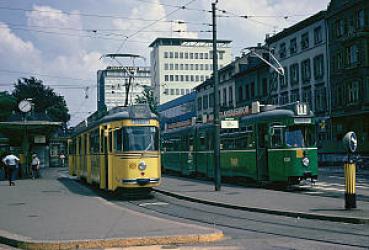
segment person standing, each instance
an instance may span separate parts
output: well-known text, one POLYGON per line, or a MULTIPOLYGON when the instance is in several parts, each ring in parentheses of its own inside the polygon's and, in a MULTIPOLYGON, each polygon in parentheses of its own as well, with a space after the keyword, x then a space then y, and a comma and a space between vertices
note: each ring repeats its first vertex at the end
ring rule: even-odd
POLYGON ((38 157, 37 158, 37 154, 34 153, 32 156, 31 166, 32 172, 32 179, 39 178, 40 174, 39 176, 40 161, 38 157))
POLYGON ((5 157, 3 158, 3 162, 6 166, 8 179, 9 181, 9 186, 15 186, 16 172, 18 171, 16 171, 18 167, 19 158, 14 155, 15 154, 10 153, 5 157))

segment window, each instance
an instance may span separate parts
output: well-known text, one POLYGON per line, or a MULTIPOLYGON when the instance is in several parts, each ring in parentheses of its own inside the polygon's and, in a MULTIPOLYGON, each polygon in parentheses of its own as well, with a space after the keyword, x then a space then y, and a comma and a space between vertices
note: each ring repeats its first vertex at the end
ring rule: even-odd
POLYGON ((170 70, 174 70, 174 65, 172 64, 168 65, 170 66, 170 70))
POLYGON ((223 90, 223 101, 222 99, 223 103, 222 101, 223 105, 223 106, 227 106, 227 90, 225 87, 223 90))
POLYGON ((290 81, 291 85, 293 85, 298 84, 299 80, 299 65, 297 64, 292 64, 290 67, 290 81))
POLYGON ((182 75, 180 75, 180 81, 183 82, 184 80, 184 76, 182 75))
POLYGON ((341 106, 343 103, 343 98, 342 94, 343 96, 342 86, 340 85, 338 85, 335 90, 334 103, 337 106, 341 106))
POLYGON ((353 81, 348 84, 348 104, 353 104, 358 102, 359 98, 359 82, 357 81, 353 81))
POLYGON ((165 81, 169 81, 169 76, 167 75, 165 75, 165 81))
POLYGON ((295 89, 297 90, 293 90, 291 91, 290 100, 291 102, 295 102, 300 100, 299 89, 295 89))
POLYGON ((203 53, 199 53, 199 59, 203 59, 203 53))
POLYGON ((217 52, 219 53, 219 60, 223 60, 224 52, 225 51, 221 51, 217 52))
POLYGON ((303 83, 306 83, 310 81, 311 77, 311 72, 310 59, 308 59, 303 61, 301 67, 302 79, 303 83))
POLYGON ((167 63, 165 63, 164 66, 164 70, 168 70, 169 68, 167 63))
POLYGON ((185 59, 189 59, 187 58, 189 57, 188 52, 185 52, 185 59))
POLYGON ((199 75, 196 75, 195 77, 195 81, 198 82, 199 82, 199 75))
POLYGON ((190 53, 190 59, 193 59, 194 57, 194 53, 190 53))
POLYGON ((183 60, 183 52, 180 52, 179 56, 181 60, 182 58, 183 60))
POLYGON ((320 25, 319 27, 315 28, 314 31, 314 43, 317 44, 321 43, 322 41, 322 29, 320 25))
POLYGON ((180 64, 180 70, 184 70, 184 64, 180 64))
POLYGON ((359 53, 357 45, 353 45, 347 48, 347 61, 348 65, 352 65, 358 63, 358 51, 359 53))
POLYGON ((229 93, 229 99, 228 97, 229 102, 229 106, 232 106, 233 104, 233 89, 231 85, 229 88, 228 95, 229 93))
POLYGON ((192 75, 190 76, 191 82, 194 82, 194 75, 192 75))
POLYGON ((168 52, 164 52, 164 58, 168 58, 168 52))
POLYGON ((185 70, 189 70, 189 65, 187 64, 185 64, 185 70))
POLYGON ((365 27, 365 12, 362 8, 362 10, 359 10, 357 16, 357 26, 360 30, 361 29, 365 27))
POLYGON ((214 95, 212 92, 209 96, 209 105, 210 107, 214 107, 214 95))
POLYGON ((285 79, 285 75, 278 75, 279 77, 279 83, 281 88, 283 88, 287 87, 287 85, 285 79))
POLYGON ((203 107, 204 111, 206 108, 207 110, 209 105, 208 100, 208 95, 204 95, 203 98, 203 107))
POLYGON ((312 106, 311 92, 310 88, 305 88, 304 90, 303 88, 302 95, 302 101, 308 103, 311 108, 312 106))
POLYGON ((297 53, 297 42, 296 38, 294 38, 290 40, 290 54, 294 54, 297 53))
POLYGON ((169 52, 169 58, 173 58, 173 52, 169 52))
POLYGON ((204 59, 208 59, 208 53, 204 53, 204 59))
POLYGON ((199 70, 199 65, 197 64, 195 64, 195 70, 199 70))
POLYGON ((251 86, 250 94, 251 98, 254 98, 256 96, 255 89, 255 82, 251 82, 250 86, 251 86))
POLYGON ((175 91, 174 93, 174 89, 170 89, 170 95, 174 95, 175 91))
POLYGON ((319 87, 317 87, 315 91, 315 111, 318 112, 322 112, 326 111, 327 103, 326 88, 323 86, 319 87))
POLYGON ((175 52, 175 58, 178 58, 178 52, 175 52))
POLYGON ((197 110, 200 111, 202 110, 202 97, 198 97, 197 102, 197 110))
POLYGON ((239 86, 239 88, 238 95, 239 93, 238 97, 240 98, 238 98, 240 103, 243 99, 243 93, 242 86, 239 86))
POLYGON ((280 99, 280 103, 279 101, 280 105, 281 105, 289 103, 289 99, 288 92, 285 92, 281 94, 280 99))
POLYGON ((175 70, 178 70, 179 69, 179 65, 177 64, 175 64, 175 70))
POLYGON ((192 64, 190 64, 190 70, 194 70, 194 65, 192 64))
POLYGON ((339 37, 343 36, 344 34, 344 21, 345 20, 341 19, 337 21, 336 22, 336 36, 339 37))
POLYGON ((309 33, 304 33, 303 35, 302 33, 301 40, 301 47, 302 49, 306 49, 309 48, 309 33))
POLYGON ((280 45, 279 52, 279 57, 282 58, 286 57, 286 45, 285 43, 281 43, 280 45))
POLYGON ((273 71, 271 74, 270 83, 271 91, 277 91, 278 89, 278 75, 277 73, 273 71))
POLYGON ((174 81, 174 75, 170 75, 169 78, 170 76, 170 81, 174 81))
POLYGON ((343 67, 343 63, 344 65, 343 60, 343 56, 342 52, 338 52, 337 54, 336 69, 342 69, 343 67))
POLYGON ((178 82, 179 80, 179 76, 177 75, 175 75, 175 81, 178 82))
POLYGON ((249 100, 250 98, 250 86, 251 85, 247 84, 245 86, 245 100, 249 100))
POLYGON ((324 57, 323 55, 319 55, 314 58, 314 78, 317 80, 322 79, 324 75, 324 57))
POLYGON ((268 95, 268 83, 267 78, 263 78, 262 81, 262 89, 263 87, 262 92, 262 96, 265 97, 268 95))
POLYGON ((180 95, 180 90, 178 89, 176 89, 176 95, 180 95))
POLYGON ((205 66, 205 70, 209 70, 209 65, 207 64, 203 65, 205 66))

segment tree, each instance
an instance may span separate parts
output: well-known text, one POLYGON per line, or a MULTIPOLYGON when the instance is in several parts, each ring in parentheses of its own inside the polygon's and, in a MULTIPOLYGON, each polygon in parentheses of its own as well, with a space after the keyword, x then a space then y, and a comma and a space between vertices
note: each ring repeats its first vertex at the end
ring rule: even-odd
POLYGON ((16 109, 17 102, 15 97, 11 95, 6 92, 0 92, 0 108, 1 106, 0 113, 0 121, 6 121, 9 116, 11 115, 12 111, 16 109))
POLYGON ((142 91, 142 95, 136 96, 135 102, 138 103, 146 103, 149 105, 150 109, 153 113, 157 114, 157 110, 158 102, 154 95, 153 91, 152 90, 149 86, 144 86, 144 90, 142 91))
POLYGON ((30 79, 26 78, 18 79, 17 83, 12 93, 16 99, 18 104, 22 100, 32 98, 32 102, 34 105, 34 111, 40 113, 47 112, 48 116, 54 121, 62 122, 65 123, 70 120, 70 116, 69 111, 63 96, 56 95, 52 88, 45 86, 42 81, 32 77, 30 79))

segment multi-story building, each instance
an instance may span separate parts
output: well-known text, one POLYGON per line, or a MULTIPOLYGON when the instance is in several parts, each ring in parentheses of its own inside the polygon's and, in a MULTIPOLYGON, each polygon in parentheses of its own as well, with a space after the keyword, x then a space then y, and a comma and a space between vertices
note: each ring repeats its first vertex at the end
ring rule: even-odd
MULTIPOLYGON (((174 38, 173 38, 158 38, 149 45, 152 49, 151 56, 152 87, 154 88, 154 94, 157 100, 160 104, 164 103, 191 92, 195 87, 209 78, 213 71, 212 43, 211 39, 174 38)), ((230 45, 231 41, 227 40, 217 40, 218 62, 220 68, 231 62, 231 50, 230 45)))
MULTIPOLYGON (((357 133, 358 137, 358 146, 360 154, 369 154, 369 53, 369 1, 365 0, 332 0, 329 5, 327 12, 327 23, 329 30, 329 51, 331 59, 330 66, 330 72, 332 103, 332 140, 333 144, 339 144, 343 136, 349 131, 353 131, 357 133)), ((333 151, 338 151, 334 148, 333 151)))
MULTIPOLYGON (((329 111, 329 81, 328 66, 329 58, 327 55, 327 43, 325 15, 326 11, 322 11, 294 25, 271 37, 266 39, 269 48, 273 50, 275 56, 283 67, 285 72, 284 76, 279 75, 271 69, 270 90, 270 103, 281 105, 298 101, 307 102, 318 118, 323 122, 328 119, 329 111)), ((327 130, 322 130, 320 134, 320 139, 327 139, 328 135, 327 130)))
POLYGON ((144 86, 151 86, 151 82, 150 67, 136 67, 109 66, 104 70, 99 70, 97 73, 97 107, 99 111, 105 108, 109 110, 114 107, 119 106, 124 106, 126 97, 126 87, 130 82, 131 86, 129 92, 129 104, 135 103, 135 97, 141 94, 144 86), (131 84, 130 81, 130 76, 131 78, 131 84))

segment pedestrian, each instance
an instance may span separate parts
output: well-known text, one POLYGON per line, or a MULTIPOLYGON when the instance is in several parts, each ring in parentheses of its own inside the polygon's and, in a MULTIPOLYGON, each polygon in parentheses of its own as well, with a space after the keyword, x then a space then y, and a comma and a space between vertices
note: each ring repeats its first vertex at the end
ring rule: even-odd
POLYGON ((9 186, 15 186, 15 182, 17 170, 18 166, 19 158, 14 155, 15 154, 10 153, 5 157, 3 158, 3 162, 6 166, 7 171, 7 175, 9 182, 9 186))
POLYGON ((65 163, 65 156, 63 152, 59 155, 61 156, 59 157, 61 161, 62 167, 64 167, 65 163))
POLYGON ((39 178, 40 174, 39 173, 40 166, 40 162, 39 158, 38 158, 36 153, 35 153, 33 154, 32 155, 31 167, 32 173, 32 179, 39 178))

